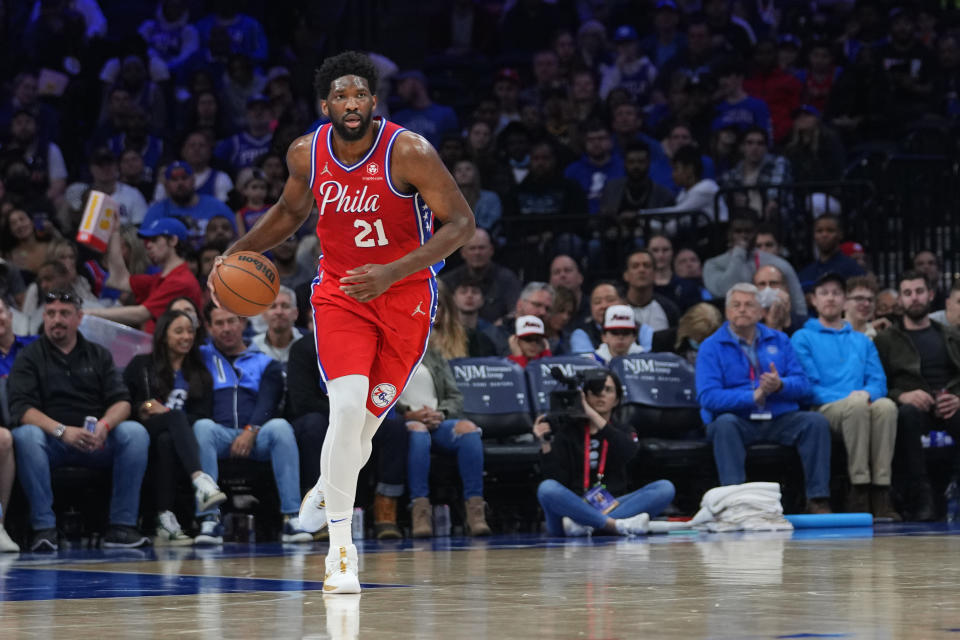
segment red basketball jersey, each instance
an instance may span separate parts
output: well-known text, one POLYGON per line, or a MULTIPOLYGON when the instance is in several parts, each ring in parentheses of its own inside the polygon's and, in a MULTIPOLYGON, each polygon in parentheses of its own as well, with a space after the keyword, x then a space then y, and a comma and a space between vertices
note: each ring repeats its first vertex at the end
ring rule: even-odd
MULTIPOLYGON (((404 128, 378 117, 373 120, 378 125, 373 144, 364 158, 350 166, 343 164, 334 154, 332 141, 333 129, 330 123, 322 125, 314 134, 312 144, 311 188, 319 209, 317 232, 321 248, 320 266, 322 271, 340 279, 348 270, 367 264, 387 264, 421 246, 432 236, 434 216, 419 193, 407 194, 400 192, 391 181, 391 150, 404 128)), ((443 265, 442 261, 403 280, 421 280, 435 276, 443 265)))

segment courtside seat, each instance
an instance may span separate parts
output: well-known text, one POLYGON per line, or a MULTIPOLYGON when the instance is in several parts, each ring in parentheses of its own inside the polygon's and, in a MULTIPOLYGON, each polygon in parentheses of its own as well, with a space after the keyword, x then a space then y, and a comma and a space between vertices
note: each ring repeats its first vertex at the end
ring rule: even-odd
POLYGON ((449 362, 457 384, 463 395, 464 417, 473 421, 481 428, 484 445, 485 498, 491 506, 489 522, 496 531, 503 532, 530 529, 538 522, 536 494, 536 487, 539 480, 539 446, 532 441, 532 417, 527 383, 523 370, 515 363, 503 357, 454 359, 449 362))
POLYGON ((225 458, 218 460, 218 484, 228 496, 228 500, 220 507, 224 515, 231 512, 250 513, 255 514, 258 539, 275 539, 283 523, 279 511, 279 498, 270 462, 245 459, 225 458), (248 500, 247 496, 255 497, 256 502, 245 504, 248 500))
POLYGON ((531 433, 533 423, 530 408, 529 395, 523 371, 518 365, 504 358, 489 357, 485 358, 464 358, 451 360, 450 364, 458 388, 463 395, 464 417, 471 420, 482 428, 484 440, 506 442, 512 437, 531 433))

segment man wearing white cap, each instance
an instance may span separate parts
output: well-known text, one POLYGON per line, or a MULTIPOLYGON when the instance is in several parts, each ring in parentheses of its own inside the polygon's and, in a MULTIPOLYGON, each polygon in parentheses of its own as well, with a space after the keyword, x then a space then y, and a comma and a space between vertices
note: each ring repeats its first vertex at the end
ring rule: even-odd
POLYGON ((515 334, 509 338, 510 354, 507 358, 525 367, 530 361, 545 357, 553 356, 546 341, 543 321, 536 316, 530 315, 517 317, 515 325, 515 334))
POLYGON ((608 364, 613 358, 630 354, 642 353, 647 350, 637 343, 638 329, 633 309, 626 305, 614 305, 607 308, 605 315, 601 343, 594 353, 594 357, 604 364, 608 364))

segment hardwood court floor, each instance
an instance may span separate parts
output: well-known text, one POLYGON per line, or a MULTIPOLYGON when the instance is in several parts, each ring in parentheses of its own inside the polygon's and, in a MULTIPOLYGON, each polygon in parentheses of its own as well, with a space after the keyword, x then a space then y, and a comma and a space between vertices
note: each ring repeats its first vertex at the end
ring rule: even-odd
POLYGON ((67 551, 0 558, 0 639, 198 638, 477 638, 571 639, 658 638, 960 638, 960 529, 940 525, 779 533, 674 535, 635 539, 560 540, 534 537, 496 538, 485 541, 451 539, 385 544, 367 542, 361 556, 362 597, 324 596, 320 593, 325 546, 227 545, 221 549, 162 549, 142 551, 67 551))

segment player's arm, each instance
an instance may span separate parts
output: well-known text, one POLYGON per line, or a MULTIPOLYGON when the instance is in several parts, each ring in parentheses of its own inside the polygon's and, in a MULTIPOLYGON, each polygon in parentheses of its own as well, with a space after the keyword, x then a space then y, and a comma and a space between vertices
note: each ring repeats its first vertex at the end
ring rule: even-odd
POLYGON ((309 215, 313 202, 313 197, 310 189, 311 153, 311 145, 312 133, 299 138, 292 143, 287 153, 287 163, 289 175, 280 198, 258 221, 253 227, 227 250, 224 255, 229 255, 243 250, 262 253, 281 243, 298 229, 309 215))
POLYGON ((421 136, 405 131, 397 139, 392 156, 391 172, 396 186, 403 191, 418 191, 436 218, 444 223, 425 244, 387 265, 366 265, 347 271, 348 275, 340 280, 342 290, 363 303, 377 297, 396 281, 427 268, 445 258, 462 246, 473 236, 475 229, 474 216, 453 178, 440 159, 434 148, 421 136))

